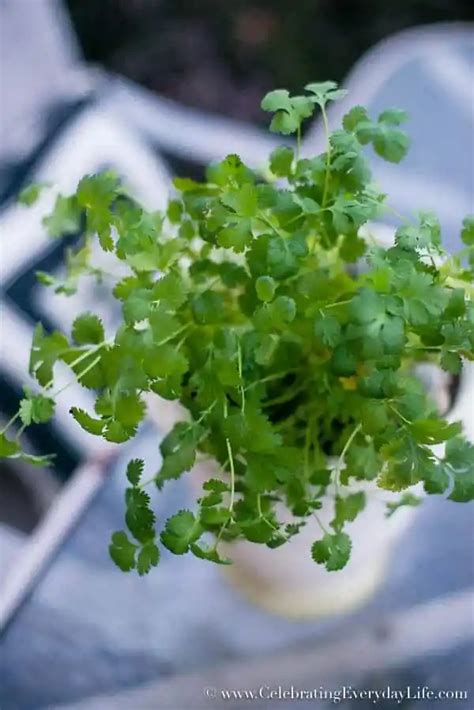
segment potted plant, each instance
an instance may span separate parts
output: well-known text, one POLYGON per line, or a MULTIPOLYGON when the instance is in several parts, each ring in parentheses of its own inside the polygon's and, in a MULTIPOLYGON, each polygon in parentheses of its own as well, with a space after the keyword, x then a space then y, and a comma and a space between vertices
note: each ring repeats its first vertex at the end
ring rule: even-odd
MULTIPOLYGON (((125 530, 113 533, 109 553, 120 569, 145 574, 159 562, 161 548, 225 565, 235 561, 231 576, 250 596, 277 611, 292 614, 324 613, 344 609, 363 599, 379 579, 390 548, 423 493, 441 495, 458 502, 472 501, 474 490, 474 446, 462 434, 462 422, 445 420, 416 375, 417 363, 433 363, 462 381, 463 362, 474 359, 474 307, 473 303, 474 217, 466 217, 461 230, 466 252, 453 257, 442 250, 439 222, 432 213, 402 222, 388 248, 360 235, 362 227, 391 209, 387 198, 374 183, 362 147, 370 143, 379 156, 397 164, 405 155, 410 141, 400 128, 405 112, 390 108, 373 121, 360 105, 345 114, 341 128, 329 133, 326 106, 345 94, 332 82, 308 85, 303 96, 291 96, 284 90, 271 91, 263 100, 262 109, 273 113, 270 131, 296 135, 296 149, 284 144, 271 154, 268 167, 256 174, 234 154, 209 167, 205 182, 175 178, 176 191, 164 214, 145 211, 110 172, 83 177, 73 195, 59 197, 43 223, 54 237, 76 230, 83 222, 84 242, 69 256, 66 280, 59 282, 45 273, 38 278, 59 293, 70 294, 82 276, 105 279, 123 311, 116 332, 106 336, 101 320, 92 313, 77 314, 70 335, 35 328, 29 367, 41 390, 26 389, 18 413, 1 434, 1 455, 43 464, 45 460, 23 452, 20 437, 13 438, 9 429, 18 418, 24 427, 52 418, 55 408, 54 365, 60 360, 68 364, 81 385, 96 392, 95 413, 72 407, 71 416, 89 433, 121 444, 134 436, 152 396, 157 419, 172 426, 160 444, 162 462, 158 471, 144 472, 144 461, 134 458, 127 467, 125 530), (196 509, 178 511, 166 521, 155 520, 146 485, 161 487, 195 469, 196 509), (320 110, 328 142, 324 153, 312 158, 300 158, 301 123, 320 110), (91 242, 95 239, 129 271, 123 278, 113 279, 91 259, 91 242)), ((45 186, 33 185, 19 196, 26 205, 35 201, 45 186)))

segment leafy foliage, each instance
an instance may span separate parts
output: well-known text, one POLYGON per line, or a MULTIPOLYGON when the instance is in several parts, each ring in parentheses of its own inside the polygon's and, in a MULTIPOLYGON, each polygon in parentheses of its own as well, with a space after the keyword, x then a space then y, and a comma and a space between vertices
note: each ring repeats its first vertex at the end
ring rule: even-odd
MULTIPOLYGON (((83 177, 73 195, 58 196, 52 213, 43 222, 54 238, 85 227, 84 242, 68 259, 68 277, 61 283, 42 273, 39 280, 65 295, 73 293, 81 277, 108 279, 91 261, 93 238, 117 259, 126 275, 110 284, 111 292, 121 305, 122 321, 109 339, 99 318, 91 313, 77 314, 70 335, 35 328, 29 370, 40 386, 37 392, 26 389, 18 415, 24 427, 49 420, 55 413, 55 363, 66 362, 82 385, 96 393, 94 413, 73 407, 70 414, 87 433, 121 444, 134 436, 146 413, 145 392, 181 402, 189 417, 175 425, 160 444, 161 464, 150 480, 144 482, 144 461, 135 458, 126 466, 125 531, 113 532, 109 550, 119 568, 145 574, 159 562, 161 546, 177 556, 188 553, 222 565, 229 562, 219 551, 220 542, 241 539, 273 548, 288 542, 324 503, 335 508, 330 527, 311 547, 312 558, 330 571, 341 569, 351 557, 350 524, 365 511, 366 494, 350 488, 353 481, 372 481, 372 486, 402 494, 398 502, 389 504, 388 516, 404 505, 419 504, 413 486, 461 503, 474 498, 474 447, 463 438, 460 424, 444 421, 412 372, 417 361, 432 361, 451 373, 461 373, 464 360, 474 360, 474 311, 473 300, 474 244, 472 215, 462 223, 463 254, 449 256, 443 252, 439 221, 430 212, 402 222, 389 249, 367 243, 360 235, 361 226, 384 215, 386 196, 373 184, 365 146, 393 164, 403 159, 410 142, 400 126, 406 119, 405 112, 390 108, 374 119, 359 105, 347 112, 339 129, 329 133, 327 105, 345 95, 332 81, 307 85, 305 94, 292 97, 286 89, 269 92, 261 107, 272 114, 271 131, 296 136, 296 149, 285 144, 271 153, 265 180, 233 154, 209 167, 205 182, 175 178, 175 191, 164 213, 148 212, 127 194, 116 175, 105 173, 83 177), (181 510, 166 521, 157 521, 146 487, 151 481, 160 489, 192 468, 198 455, 210 457, 218 463, 223 477, 207 480, 194 510, 181 510), (301 124, 320 111, 328 140, 324 153, 303 160, 299 154, 301 124), (296 520, 288 525, 278 520, 278 503, 287 507, 296 520), (432 447, 446 445, 442 456, 432 447)), ((23 451, 18 439, 7 435, 8 425, 0 435, 0 456, 44 463, 23 451)), ((41 189, 33 186, 21 194, 21 203, 33 204, 41 189)))

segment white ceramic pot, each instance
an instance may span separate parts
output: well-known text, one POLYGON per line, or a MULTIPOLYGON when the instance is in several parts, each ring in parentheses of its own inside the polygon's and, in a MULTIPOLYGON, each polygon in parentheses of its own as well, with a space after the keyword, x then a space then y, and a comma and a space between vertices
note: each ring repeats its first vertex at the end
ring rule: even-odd
MULTIPOLYGON (((359 485, 357 489, 366 492, 367 505, 362 515, 347 527, 353 541, 350 561, 342 571, 329 572, 311 559, 311 545, 323 536, 323 532, 315 519, 311 517, 303 529, 285 545, 275 549, 243 540, 222 545, 222 552, 233 561, 233 565, 221 568, 226 578, 250 600, 272 612, 291 618, 325 616, 349 610, 364 602, 374 591, 383 578, 393 545, 413 519, 416 508, 401 508, 390 519, 385 518, 386 502, 398 496, 380 490, 371 482, 359 485)), ((150 411, 162 430, 168 431, 177 421, 186 420, 186 412, 179 404, 154 397, 150 399, 150 411)), ((221 476, 217 463, 208 459, 198 461, 188 476, 198 498, 202 493, 202 485, 207 479, 221 476)), ((326 529, 334 515, 333 498, 328 497, 318 513, 319 519, 326 529)), ((277 510, 277 518, 282 522, 292 522, 290 513, 281 505, 277 510)), ((351 485, 351 493, 357 488, 351 485)))
MULTIPOLYGON (((393 551, 402 534, 413 521, 417 513, 417 508, 405 507, 398 510, 389 518, 385 517, 386 503, 399 498, 400 494, 392 494, 377 488, 373 482, 351 484, 350 491, 365 490, 367 503, 363 513, 347 527, 353 542, 350 561, 342 571, 329 572, 311 559, 311 544, 324 535, 318 523, 312 517, 303 529, 284 546, 274 549, 247 541, 239 541, 225 544, 223 551, 235 563, 231 566, 221 568, 226 578, 250 600, 272 612, 288 617, 297 618, 325 616, 352 610, 369 598, 383 579, 393 551)), ((461 420, 468 440, 474 441, 474 419, 472 405, 474 390, 474 364, 468 362, 464 369, 459 392, 453 407, 447 418, 451 421, 461 420)), ((185 410, 178 403, 166 401, 154 396, 150 401, 150 409, 161 430, 167 432, 176 422, 187 419, 185 410)), ((207 459, 198 462, 188 476, 198 498, 201 493, 203 481, 220 475, 216 463, 207 459)), ((334 514, 332 498, 328 497, 317 515, 326 529, 334 514)), ((290 513, 281 506, 277 511, 277 518, 283 522, 291 522, 290 513)), ((415 492, 419 495, 423 493, 420 485, 415 492)))
MULTIPOLYGON (((363 513, 346 527, 353 541, 350 561, 342 571, 328 572, 325 567, 314 562, 311 556, 311 547, 315 541, 321 539, 324 533, 315 518, 310 517, 304 528, 286 544, 275 549, 243 540, 221 545, 222 553, 233 561, 233 565, 222 568, 225 575, 248 599, 272 612, 288 617, 296 618, 325 616, 350 610, 362 603, 372 594, 383 579, 393 546, 413 519, 416 509, 406 507, 399 510, 389 518, 385 518, 386 502, 400 497, 378 489, 372 482, 356 486, 350 485, 350 492, 365 490, 367 503, 363 513)), ((197 463, 192 472, 192 485, 201 487, 203 482, 209 478, 218 475, 217 465, 211 461, 205 460, 197 463)), ((329 496, 323 500, 323 508, 318 511, 318 519, 323 526, 330 531, 329 523, 334 518, 334 498, 329 496)), ((276 507, 276 518, 285 524, 293 521, 290 513, 282 504, 276 507)))

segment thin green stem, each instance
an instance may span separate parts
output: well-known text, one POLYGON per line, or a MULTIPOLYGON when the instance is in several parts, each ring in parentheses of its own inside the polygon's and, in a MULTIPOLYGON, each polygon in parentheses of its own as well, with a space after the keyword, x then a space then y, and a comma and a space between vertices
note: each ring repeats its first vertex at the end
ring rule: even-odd
MULTIPOLYGON (((99 351, 103 347, 110 344, 113 340, 109 339, 103 341, 87 351, 83 352, 70 363, 66 363, 71 369, 78 365, 91 355, 99 351)), ((96 365, 100 358, 97 358, 82 372, 73 380, 56 392, 51 395, 54 398, 77 381, 96 365)), ((13 425, 20 416, 19 410, 7 423, 0 432, 3 434, 13 425)), ((45 393, 54 383, 54 378, 52 378, 41 388, 45 393)))
POLYGON ((402 415, 396 407, 394 407, 392 403, 388 403, 390 408, 404 423, 408 425, 412 425, 412 422, 402 415))
POLYGON ((0 433, 3 434, 14 424, 19 417, 21 412, 17 411, 6 424, 1 430, 0 433))
POLYGON ((305 478, 308 478, 309 474, 309 456, 311 445, 311 427, 313 421, 309 420, 305 433, 304 461, 304 470, 305 478))
POLYGON ((257 217, 259 219, 266 224, 279 236, 284 237, 284 234, 262 213, 260 211, 257 217))
POLYGON ((352 299, 348 299, 336 302, 326 305, 322 306, 320 310, 322 309, 323 310, 336 307, 350 303, 352 299))
POLYGON ((336 464, 335 471, 335 480, 336 492, 337 492, 339 484, 340 471, 343 464, 345 460, 345 457, 351 445, 362 426, 360 422, 354 430, 350 436, 345 444, 336 464))
POLYGON ((313 515, 324 534, 328 534, 328 530, 327 529, 323 524, 316 512, 313 511, 313 515))
POLYGON ((18 431, 15 438, 17 442, 18 443, 23 433, 27 426, 26 424, 22 424, 22 425, 18 431))
POLYGON ((286 392, 279 396, 264 402, 263 405, 264 407, 268 407, 284 403, 293 399, 300 393, 307 388, 307 384, 305 385, 301 385, 291 390, 286 392))
POLYGON ((330 168, 331 158, 331 148, 329 134, 329 127, 327 115, 325 108, 321 105, 322 116, 326 140, 327 147, 326 154, 326 168, 324 185, 323 192, 322 203, 322 207, 325 208, 327 203, 328 194, 329 186, 330 168))
POLYGON ((180 334, 194 325, 193 323, 187 323, 180 328, 172 334, 163 339, 157 343, 156 342, 157 347, 165 344, 172 340, 178 335, 180 334))
POLYGON ((265 383, 280 379, 284 377, 288 374, 292 374, 298 371, 295 369, 288 370, 273 374, 259 380, 253 382, 244 389, 248 390, 260 384, 265 384, 265 383))
POLYGON ((300 157, 301 151, 301 125, 298 125, 297 131, 296 134, 296 145, 297 143, 296 152, 296 161, 298 161, 300 157))
MULTIPOLYGON (((239 378, 241 382, 242 382, 242 370, 243 372, 242 363, 242 354, 240 340, 238 343, 237 355, 238 359, 238 368, 239 378)), ((245 412, 245 406, 246 402, 245 395, 245 390, 242 384, 239 387, 241 398, 241 411, 243 415, 245 412)))
POLYGON ((72 385, 80 381, 82 377, 83 377, 99 363, 101 358, 98 356, 82 371, 73 379, 71 380, 58 390, 52 394, 52 397, 55 398, 72 385))
MULTIPOLYGON (((229 517, 221 527, 216 537, 214 545, 214 550, 217 550, 218 545, 223 534, 229 523, 233 517, 233 512, 235 492, 235 469, 232 448, 229 440, 226 436, 226 445, 231 476, 230 487, 230 496, 228 509, 229 511, 229 517)), ((224 399, 224 419, 227 419, 228 413, 227 399, 224 399)))
MULTIPOLYGON (((235 467, 232 449, 230 441, 226 436, 226 446, 229 459, 230 474, 231 474, 230 486, 229 511, 232 518, 234 504, 235 492, 235 467)), ((226 420, 228 415, 227 400, 226 398, 224 401, 224 419, 226 420)))

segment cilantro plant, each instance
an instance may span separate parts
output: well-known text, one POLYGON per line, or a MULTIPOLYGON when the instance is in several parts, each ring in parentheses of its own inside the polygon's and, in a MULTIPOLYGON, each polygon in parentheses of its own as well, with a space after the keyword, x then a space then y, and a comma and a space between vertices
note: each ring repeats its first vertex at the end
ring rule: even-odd
MULTIPOLYGON (((77 314, 70 334, 46 333, 40 323, 34 333, 29 366, 41 389, 26 389, 18 413, 1 432, 1 456, 43 464, 46 459, 23 452, 20 435, 29 424, 45 422, 54 416, 56 396, 54 369, 58 360, 66 363, 82 386, 96 392, 95 412, 72 407, 71 415, 86 432, 119 443, 132 439, 146 412, 145 393, 180 402, 188 418, 174 426, 161 442, 162 466, 145 474, 143 460, 133 459, 127 466, 125 530, 113 533, 109 552, 120 569, 144 574, 159 562, 161 546, 178 555, 189 553, 222 564, 221 542, 242 539, 275 548, 288 542, 323 505, 333 505, 333 519, 307 554, 330 570, 342 569, 350 557, 351 541, 346 526, 363 512, 367 499, 358 482, 372 480, 374 488, 401 493, 399 501, 388 505, 387 516, 420 500, 410 489, 421 482, 426 492, 464 503, 474 496, 474 446, 463 438, 460 423, 449 423, 441 417, 413 373, 417 361, 433 362, 457 376, 465 359, 474 360, 474 216, 463 220, 464 252, 454 257, 443 252, 439 222, 431 212, 400 223, 393 247, 385 248, 360 236, 361 227, 391 208, 386 197, 373 182, 363 147, 370 144, 379 156, 396 164, 404 157, 410 141, 400 127, 407 116, 397 108, 385 111, 374 121, 360 105, 345 114, 341 127, 329 133, 326 106, 345 94, 332 82, 307 85, 304 96, 291 96, 284 90, 271 91, 263 100, 261 108, 273 114, 270 131, 296 135, 296 150, 286 144, 274 150, 265 169, 257 174, 233 154, 208 168, 205 182, 175 178, 176 191, 165 212, 148 212, 129 195, 115 175, 108 173, 84 176, 73 195, 57 197, 53 212, 43 221, 53 238, 83 230, 83 243, 67 257, 67 277, 61 281, 41 272, 40 281, 60 294, 73 294, 81 277, 101 278, 121 304, 122 318, 115 333, 105 334, 101 320, 92 313, 77 314), (165 521, 155 519, 146 486, 162 487, 192 469, 198 455, 217 461, 223 475, 206 481, 194 510, 181 510, 165 521), (320 111, 327 139, 326 152, 311 158, 300 158, 301 123, 320 111), (122 279, 101 272, 92 257, 91 243, 95 239, 129 271, 122 279), (279 519, 280 502, 291 511, 294 521, 288 524, 279 519), (10 434, 16 419, 22 421, 18 436, 10 434), (431 445, 447 442, 442 454, 431 445)), ((44 186, 34 185, 19 195, 22 203, 34 203, 44 186)))

